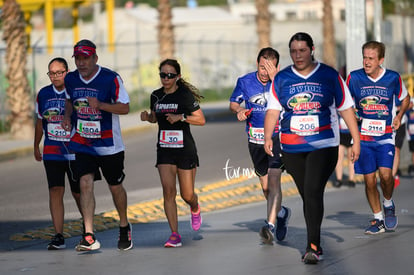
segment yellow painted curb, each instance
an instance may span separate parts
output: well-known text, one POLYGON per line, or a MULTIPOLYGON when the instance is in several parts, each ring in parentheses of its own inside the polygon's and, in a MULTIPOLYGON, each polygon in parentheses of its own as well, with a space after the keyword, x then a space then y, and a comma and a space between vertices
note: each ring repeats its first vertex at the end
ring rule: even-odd
MULTIPOLYGON (((208 212, 244 204, 257 202, 265 200, 260 183, 254 179, 250 179, 246 177, 242 177, 234 179, 211 183, 196 189, 203 212, 208 212)), ((165 215, 163 205, 163 199, 156 199, 128 206, 128 218, 131 223, 145 223, 165 219, 165 215)), ((97 232, 118 228, 119 224, 118 214, 116 210, 111 211, 95 215, 94 220, 94 227, 97 232)), ((54 233, 53 225, 42 229, 31 230, 24 233, 18 233, 11 236, 9 240, 20 241, 26 241, 38 239, 50 240, 54 233)), ((82 234, 82 220, 74 220, 64 224, 64 234, 65 238, 77 236, 82 234)), ((177 210, 179 216, 190 215, 190 210, 187 204, 182 200, 180 196, 177 196, 177 210)), ((296 187, 287 187, 281 189, 284 197, 296 195, 298 194, 296 187)), ((281 179, 282 187, 292 182, 291 176, 287 174, 283 174, 281 179)))

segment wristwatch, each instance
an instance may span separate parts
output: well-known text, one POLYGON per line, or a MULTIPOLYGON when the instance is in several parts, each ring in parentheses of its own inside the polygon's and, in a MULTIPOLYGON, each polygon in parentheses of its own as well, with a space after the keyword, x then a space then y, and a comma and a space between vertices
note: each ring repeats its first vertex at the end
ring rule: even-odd
POLYGON ((181 122, 182 120, 182 122, 186 121, 187 117, 186 114, 182 114, 181 122))

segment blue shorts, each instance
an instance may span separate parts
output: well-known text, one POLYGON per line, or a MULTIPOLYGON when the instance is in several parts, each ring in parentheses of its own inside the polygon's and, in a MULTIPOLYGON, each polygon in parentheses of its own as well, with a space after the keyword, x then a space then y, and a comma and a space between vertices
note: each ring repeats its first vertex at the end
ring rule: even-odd
POLYGON ((378 170, 379 167, 389 168, 392 169, 393 165, 394 158, 395 152, 395 146, 391 144, 380 145, 376 143, 368 145, 362 142, 361 143, 361 150, 359 159, 355 163, 354 167, 355 169, 355 173, 359 174, 363 174, 363 175, 372 173, 378 170))

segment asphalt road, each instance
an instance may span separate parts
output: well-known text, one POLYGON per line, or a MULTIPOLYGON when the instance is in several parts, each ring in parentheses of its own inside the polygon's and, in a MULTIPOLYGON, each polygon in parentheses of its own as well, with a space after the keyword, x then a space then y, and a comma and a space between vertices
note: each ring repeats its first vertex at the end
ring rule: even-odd
MULTIPOLYGON (((120 252, 116 250, 117 230, 108 230, 96 233, 103 246, 100 251, 91 253, 79 253, 72 249, 78 241, 79 237, 68 238, 66 243, 68 248, 62 251, 46 251, 47 240, 15 242, 8 239, 10 233, 22 231, 30 228, 50 225, 47 190, 42 163, 37 163, 30 156, 0 163, 0 170, 0 264, 0 274, 45 274, 49 273, 70 274, 281 274, 392 274, 411 274, 412 244, 414 240, 414 206, 412 199, 414 183, 412 178, 404 177, 394 194, 399 222, 398 230, 375 236, 367 236, 362 233, 372 216, 365 197, 363 185, 358 185, 354 188, 343 187, 338 190, 328 186, 325 198, 325 217, 322 227, 322 244, 325 254, 325 260, 315 266, 306 266, 299 260, 305 249, 306 234, 300 198, 296 195, 286 196, 283 204, 293 209, 286 241, 271 246, 260 245, 258 233, 265 217, 265 205, 263 201, 203 214, 204 225, 199 233, 191 232, 188 217, 179 217, 180 232, 183 238, 183 247, 176 249, 164 249, 163 244, 169 235, 168 225, 163 218, 152 222, 133 224, 134 249, 127 252, 120 252)), ((229 117, 212 118, 205 126, 192 128, 198 146, 201 164, 197 177, 197 185, 201 186, 235 177, 243 169, 251 166, 242 124, 229 117)), ((127 148, 126 161, 126 186, 129 196, 129 205, 162 195, 157 172, 154 167, 156 127, 149 130, 130 133, 124 137, 127 148)), ((97 213, 114 208, 104 181, 96 183, 97 213)), ((67 218, 79 218, 78 213, 69 194, 65 198, 67 218)))
MULTIPOLYGON (((0 241, 0 251, 11 234, 35 228, 42 228, 51 224, 48 202, 48 192, 45 172, 42 162, 36 162, 31 154, 27 156, 1 162, 0 169, 0 241)), ((200 187, 209 183, 226 180, 228 176, 236 177, 238 170, 251 167, 244 130, 244 123, 237 122, 235 117, 226 112, 208 109, 207 111, 217 115, 208 114, 208 123, 204 126, 193 126, 192 131, 198 147, 200 163, 196 179, 196 186, 200 187)), ((128 193, 128 204, 130 205, 151 199, 163 197, 158 173, 155 167, 157 125, 152 125, 151 127, 136 131, 131 131, 124 135, 126 150, 125 170, 126 176, 124 183, 128 193)), ((98 181, 95 185, 95 192, 97 205, 95 213, 99 213, 114 209, 112 198, 105 181, 98 181)), ((65 219, 79 219, 79 214, 68 187, 65 196, 65 219)))
POLYGON ((117 230, 110 230, 96 234, 103 246, 98 252, 80 253, 73 249, 79 238, 67 239, 67 249, 60 251, 46 251, 46 240, 11 251, 0 253, 1 274, 175 274, 316 274, 400 274, 410 274, 412 270, 412 245, 414 241, 414 206, 411 199, 414 189, 413 179, 404 178, 394 195, 399 219, 399 225, 395 232, 389 232, 376 236, 370 236, 362 234, 371 216, 365 197, 363 184, 351 189, 344 187, 338 189, 328 188, 325 197, 325 216, 322 226, 322 245, 326 258, 317 265, 304 265, 300 260, 305 248, 306 236, 301 199, 297 196, 284 198, 284 204, 293 209, 286 240, 271 246, 260 245, 258 232, 263 223, 265 208, 265 202, 249 204, 209 213, 203 215, 203 228, 198 232, 192 232, 189 225, 188 217, 181 217, 179 220, 184 247, 168 249, 162 247, 169 234, 166 220, 133 225, 134 249, 126 252, 120 252, 116 250, 117 230))

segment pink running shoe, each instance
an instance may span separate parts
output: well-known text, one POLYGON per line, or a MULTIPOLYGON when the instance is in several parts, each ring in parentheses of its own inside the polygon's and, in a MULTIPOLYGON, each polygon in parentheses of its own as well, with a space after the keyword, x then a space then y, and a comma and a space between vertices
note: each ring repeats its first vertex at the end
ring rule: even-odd
POLYGON ((180 247, 182 246, 181 237, 178 233, 174 232, 172 234, 164 245, 164 247, 168 248, 171 247, 180 247))
POLYGON ((394 188, 397 188, 400 184, 400 180, 398 175, 397 174, 394 178, 394 188))
POLYGON ((202 223, 201 210, 199 204, 198 206, 198 211, 195 213, 190 210, 191 212, 191 226, 194 231, 198 231, 200 228, 202 223))

